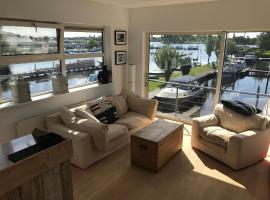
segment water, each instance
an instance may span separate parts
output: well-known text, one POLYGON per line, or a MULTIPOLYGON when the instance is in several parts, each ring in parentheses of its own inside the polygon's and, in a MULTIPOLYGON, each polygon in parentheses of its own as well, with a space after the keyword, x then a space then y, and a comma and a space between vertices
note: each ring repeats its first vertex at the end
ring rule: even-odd
MULTIPOLYGON (((259 74, 256 74, 256 77, 250 76, 246 76, 243 78, 238 78, 237 80, 225 81, 228 83, 223 82, 222 89, 228 89, 241 92, 246 92, 257 93, 258 86, 260 89, 260 93, 265 93, 265 89, 267 94, 270 94, 270 82, 267 91, 266 88, 267 78, 263 77, 259 74)), ((221 99, 230 99, 239 100, 254 106, 256 106, 263 111, 264 106, 267 101, 267 97, 259 96, 258 102, 256 96, 257 95, 250 95, 238 93, 233 92, 221 91, 221 99)), ((202 65, 208 63, 208 57, 206 53, 204 44, 173 44, 174 47, 179 46, 183 46, 184 49, 190 46, 199 46, 199 50, 177 50, 178 52, 187 54, 191 59, 197 59, 202 65)), ((191 117, 197 116, 201 116, 213 113, 214 106, 214 102, 215 90, 207 90, 203 101, 200 105, 201 107, 200 111, 191 117)), ((260 62, 255 63, 249 67, 254 70, 259 70, 270 71, 270 62, 265 62, 260 61, 260 62)), ((150 54, 149 67, 149 72, 152 73, 162 72, 162 70, 154 63, 152 55, 150 54)), ((214 88, 215 88, 216 84, 216 80, 214 79, 208 81, 208 86, 214 88)), ((210 58, 210 63, 215 62, 217 58, 213 52, 210 58)), ((160 47, 162 43, 156 42, 150 45, 154 47, 160 47)), ((150 53, 154 53, 157 49, 151 49, 150 53)))
MULTIPOLYGON (((197 59, 198 57, 198 62, 199 62, 203 65, 208 63, 208 56, 205 50, 205 44, 173 44, 170 46, 174 47, 181 46, 183 47, 183 50, 177 50, 177 52, 184 54, 185 54, 192 59, 197 59), (197 46, 200 48, 197 50, 188 50, 186 49, 190 46, 197 46)), ((156 51, 156 49, 150 49, 149 68, 149 72, 152 73, 158 73, 163 71, 157 66, 153 60, 153 56, 151 54, 155 53, 156 51)), ((216 62, 217 60, 217 58, 214 52, 213 51, 210 57, 210 63, 212 62, 216 62)), ((163 45, 159 42, 151 42, 150 45, 156 47, 160 47, 163 45)))

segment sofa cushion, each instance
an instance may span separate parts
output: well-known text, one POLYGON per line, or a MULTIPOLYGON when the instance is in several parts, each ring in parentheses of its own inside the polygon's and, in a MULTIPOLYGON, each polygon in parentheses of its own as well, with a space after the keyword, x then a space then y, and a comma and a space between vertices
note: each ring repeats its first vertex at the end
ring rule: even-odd
POLYGON ((61 109, 60 107, 60 117, 63 122, 68 122, 72 120, 75 120, 76 118, 76 117, 75 113, 71 111, 67 108, 66 107, 62 107, 61 109))
POLYGON ((215 108, 214 114, 218 117, 220 122, 220 126, 224 128, 234 132, 239 133, 249 130, 265 130, 267 123, 267 121, 265 117, 259 115, 245 116, 234 111, 228 108, 221 104, 218 104, 215 108))
POLYGON ((90 109, 94 114, 97 119, 101 122, 106 124, 110 124, 117 120, 119 118, 116 110, 115 106, 112 105, 106 98, 102 97, 91 102, 87 103, 90 109))
POLYGON ((237 133, 230 131, 219 126, 211 126, 204 128, 202 132, 200 132, 200 136, 205 140, 209 142, 213 143, 222 147, 227 148, 229 140, 232 136, 237 134, 237 133))
POLYGON ((83 119, 76 117, 69 120, 65 120, 63 121, 65 125, 73 130, 81 132, 90 134, 92 137, 94 142, 94 146, 99 150, 104 150, 107 148, 108 140, 108 126, 109 125, 98 122, 95 122, 91 120, 87 119, 83 119))
POLYGON ((128 134, 128 128, 122 125, 118 124, 109 124, 108 127, 108 138, 109 142, 122 136, 125 134, 128 134))
POLYGON ((110 103, 116 107, 117 112, 119 116, 119 117, 125 114, 125 112, 126 114, 128 110, 127 101, 125 97, 118 95, 120 96, 112 96, 106 97, 110 102, 110 103))
POLYGON ((250 116, 256 114, 261 113, 261 110, 256 108, 255 107, 240 101, 236 100, 221 100, 221 103, 225 106, 231 109, 236 112, 246 116, 250 116))
POLYGON ((151 120, 143 115, 142 115, 138 113, 129 111, 130 112, 128 112, 122 116, 116 122, 115 120, 115 124, 120 124, 127 127, 130 130, 138 127, 143 126, 143 125, 151 122, 151 120))
POLYGON ((127 96, 127 102, 129 110, 143 115, 153 120, 154 119, 157 107, 157 101, 153 99, 149 99, 143 98, 137 95, 136 95, 131 94, 127 96))
POLYGON ((75 109, 75 114, 80 117, 84 119, 88 119, 93 121, 96 122, 100 122, 94 115, 90 109, 88 108, 79 108, 75 109))

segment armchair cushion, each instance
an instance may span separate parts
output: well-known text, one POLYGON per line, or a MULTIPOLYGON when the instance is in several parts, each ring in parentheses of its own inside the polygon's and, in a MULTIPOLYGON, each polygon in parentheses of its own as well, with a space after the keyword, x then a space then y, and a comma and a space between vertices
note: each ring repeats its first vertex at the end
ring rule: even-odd
POLYGON ((211 114, 209 115, 203 116, 195 118, 193 118, 193 121, 196 121, 199 125, 200 128, 203 128, 209 126, 215 126, 219 124, 219 120, 217 116, 213 114, 211 114))
POLYGON ((224 128, 234 132, 239 133, 249 130, 265 130, 267 123, 267 119, 264 117, 259 115, 245 116, 234 111, 226 107, 221 104, 218 104, 215 108, 214 114, 219 118, 220 126, 224 128))
POLYGON ((203 139, 207 141, 215 144, 220 146, 224 148, 227 148, 229 141, 229 140, 232 136, 236 135, 236 133, 225 129, 219 126, 208 126, 210 127, 205 127, 201 133, 200 131, 200 135, 202 138, 203 139))

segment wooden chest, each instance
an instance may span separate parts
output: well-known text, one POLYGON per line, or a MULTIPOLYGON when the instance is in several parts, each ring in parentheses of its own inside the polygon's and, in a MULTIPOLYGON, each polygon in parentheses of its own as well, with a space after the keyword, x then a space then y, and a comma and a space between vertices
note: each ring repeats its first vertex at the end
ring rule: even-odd
POLYGON ((131 163, 138 166, 151 170, 155 172, 158 172, 160 168, 164 166, 182 147, 183 133, 183 124, 167 120, 159 119, 147 126, 142 129, 133 135, 131 135, 131 163))

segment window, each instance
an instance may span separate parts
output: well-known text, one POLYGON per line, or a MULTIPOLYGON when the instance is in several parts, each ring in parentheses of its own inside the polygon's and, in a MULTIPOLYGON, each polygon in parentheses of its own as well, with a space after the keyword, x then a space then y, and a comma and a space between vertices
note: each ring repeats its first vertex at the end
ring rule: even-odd
POLYGON ((54 74, 58 74, 60 71, 60 62, 58 61, 42 61, 44 62, 29 63, 13 64, 0 66, 0 77, 2 77, 0 80, 1 82, 0 87, 0 91, 2 91, 2 99, 6 100, 7 99, 11 99, 12 97, 11 89, 10 84, 16 77, 20 77, 29 82, 31 94, 32 96, 38 93, 47 92, 51 92, 52 90, 51 76, 54 74))
POLYGON ((65 54, 73 54, 92 53, 102 53, 103 51, 102 31, 88 32, 68 31, 67 31, 65 31, 64 36, 64 46, 65 54))
POLYGON ((150 39, 149 67, 148 96, 151 98, 156 98, 159 102, 158 113, 164 115, 175 115, 180 118, 184 118, 189 119, 193 117, 209 114, 213 112, 215 91, 216 75, 216 70, 220 49, 221 35, 215 34, 202 34, 198 35, 188 34, 185 35, 181 34, 151 34, 150 39))
POLYGON ((149 53, 149 64, 148 97, 155 98, 159 101, 159 113, 180 118, 189 120, 193 117, 206 115, 212 113, 215 103, 222 99, 229 100, 238 100, 259 108, 266 115, 270 115, 269 105, 270 103, 270 87, 269 83, 270 77, 270 32, 223 32, 223 33, 199 35, 165 34, 150 34, 149 53), (201 89, 204 90, 199 101, 193 101, 201 89), (183 78, 186 74, 190 77, 183 78))
POLYGON ((55 74, 63 73, 67 76, 69 88, 81 86, 97 82, 97 74, 104 60, 103 41, 103 29, 99 29, 71 27, 64 27, 63 25, 54 23, 35 23, 24 21, 16 21, 0 20, 0 100, 9 101, 12 99, 11 84, 15 79, 19 78, 29 82, 31 95, 32 96, 53 92, 51 76, 55 74))
POLYGON ((267 95, 270 91, 269 85, 270 63, 270 32, 228 32, 227 35, 227 47, 225 53, 225 61, 223 69, 222 78, 221 99, 232 99, 242 101, 251 105, 257 107, 262 110, 269 104, 269 98, 267 95))
POLYGON ((51 53, 58 53, 58 45, 57 41, 58 35, 58 30, 54 28, 31 27, 15 26, 0 26, 1 56, 18 55, 44 54, 51 53))
POLYGON ((69 29, 64 31, 64 40, 65 62, 69 89, 70 88, 76 87, 91 83, 97 82, 97 77, 98 71, 100 71, 103 60, 104 55, 103 50, 103 34, 102 30, 97 30, 93 31, 89 30, 69 29))
POLYGON ((95 58, 91 58, 71 59, 67 59, 65 60, 67 76, 69 88, 73 88, 74 87, 88 84, 92 82, 97 82, 97 75, 99 70, 101 70, 100 65, 102 63, 103 59, 102 57, 96 57, 95 58))

